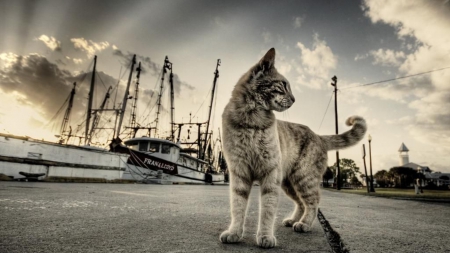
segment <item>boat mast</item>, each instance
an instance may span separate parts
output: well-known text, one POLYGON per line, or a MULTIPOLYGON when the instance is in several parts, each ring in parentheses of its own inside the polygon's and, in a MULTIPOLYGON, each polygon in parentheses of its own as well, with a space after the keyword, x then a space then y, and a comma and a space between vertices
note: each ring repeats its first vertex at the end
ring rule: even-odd
POLYGON ((95 115, 92 124, 88 137, 87 145, 89 145, 91 142, 94 129, 96 129, 100 120, 100 116, 105 107, 107 102, 110 97, 110 91, 112 90, 112 86, 110 86, 107 91, 100 107, 98 110, 93 110, 95 115))
POLYGON ((141 62, 139 62, 138 67, 136 70, 137 71, 135 91, 131 114, 130 125, 132 138, 135 138, 136 134, 138 130, 136 122, 136 114, 138 97, 140 76, 141 70, 141 62))
POLYGON ((157 136, 158 132, 158 126, 160 110, 161 102, 161 96, 162 96, 165 74, 167 73, 167 69, 170 67, 171 69, 171 64, 169 61, 168 56, 166 56, 164 62, 161 78, 160 89, 158 100, 157 114, 155 122, 155 137, 157 136))
POLYGON ((171 114, 171 141, 175 142, 174 131, 174 124, 175 126, 174 119, 174 93, 173 76, 172 67, 172 63, 170 63, 170 74, 169 79, 171 94, 170 92, 171 114))
POLYGON ((207 149, 208 134, 210 122, 212 111, 213 104, 215 92, 216 85, 219 74, 218 67, 220 66, 221 62, 221 61, 219 58, 217 61, 216 69, 214 73, 213 87, 212 88, 211 98, 209 110, 208 119, 206 126, 206 129, 204 142, 202 154, 200 159, 205 159, 206 147, 207 149))
MULTIPOLYGON (((64 142, 63 136, 66 131, 67 125, 70 117, 71 111, 73 104, 74 96, 75 94, 76 82, 73 83, 73 88, 70 95, 68 106, 65 113, 61 127, 60 141, 58 142, 61 144, 65 143, 64 142)), ((68 140, 67 138, 66 142, 66 144, 68 140)), ((71 134, 71 129, 70 132, 71 134)))
POLYGON ((89 127, 91 116, 92 105, 94 93, 95 76, 96 72, 96 67, 97 57, 95 54, 94 59, 94 66, 93 68, 91 81, 89 94, 88 103, 87 114, 85 132, 85 145, 87 145, 89 137, 89 127))
POLYGON ((129 76, 126 89, 125 91, 124 98, 122 103, 122 107, 120 111, 120 117, 118 126, 117 130, 117 134, 116 137, 119 138, 121 128, 123 120, 126 107, 128 99, 129 93, 129 89, 131 82, 134 66, 136 62, 136 55, 134 54, 131 64, 131 67, 129 76))

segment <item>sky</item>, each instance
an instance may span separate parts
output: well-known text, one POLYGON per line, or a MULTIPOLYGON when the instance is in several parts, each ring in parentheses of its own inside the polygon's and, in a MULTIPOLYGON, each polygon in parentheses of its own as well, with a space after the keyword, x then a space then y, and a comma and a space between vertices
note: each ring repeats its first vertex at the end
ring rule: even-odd
MULTIPOLYGON (((161 69, 166 55, 173 65, 175 92, 175 122, 205 122, 207 118, 210 96, 217 60, 221 60, 212 128, 217 139, 221 122, 221 114, 238 79, 272 47, 276 49, 276 68, 290 81, 296 101, 288 111, 276 114, 279 119, 306 125, 319 135, 335 134, 335 117, 331 77, 338 76, 338 119, 340 133, 349 129, 345 124, 346 118, 353 115, 364 116, 368 125, 367 137, 356 146, 340 151, 340 157, 353 159, 363 171, 362 143, 368 154, 368 133, 372 138, 371 147, 374 172, 399 165, 398 147, 403 143, 410 149, 408 160, 441 172, 450 172, 450 67, 450 45, 450 4, 449 0, 435 1, 418 0, 306 1, 180 1, 111 0, 107 1, 17 1, 0 0, 0 128, 0 132, 49 140, 56 140, 65 109, 64 104, 75 82, 77 82, 75 101, 69 125, 82 136, 84 129, 84 120, 94 55, 98 56, 94 108, 98 108, 108 87, 117 87, 107 107, 118 107, 124 94, 132 54, 136 54, 142 66, 138 100, 137 118, 141 125, 154 124, 161 69), (434 72, 371 85, 365 84, 428 72, 434 72)), ((162 103, 160 125, 169 126, 167 83, 162 103)), ((104 126, 115 119, 105 112, 102 118, 104 126)), ((335 162, 335 152, 329 152, 329 165, 335 162)), ((190 129, 190 141, 196 138, 196 129, 190 129)), ((130 105, 123 125, 128 125, 130 105)), ((129 91, 134 95, 134 81, 129 91)), ((167 129, 160 133, 167 134, 167 129)))

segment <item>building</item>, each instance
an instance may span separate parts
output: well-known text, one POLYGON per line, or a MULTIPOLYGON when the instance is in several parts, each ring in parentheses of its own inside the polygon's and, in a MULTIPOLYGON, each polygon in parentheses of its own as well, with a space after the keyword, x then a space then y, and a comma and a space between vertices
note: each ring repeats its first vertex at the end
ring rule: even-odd
POLYGON ((424 182, 422 182, 422 186, 425 186, 432 182, 434 184, 439 187, 440 186, 446 186, 446 185, 450 186, 450 173, 432 172, 432 171, 429 167, 420 165, 412 162, 409 162, 409 153, 408 155, 409 150, 404 143, 402 143, 398 151, 399 152, 400 164, 401 167, 406 167, 411 168, 415 170, 419 173, 420 173, 424 174, 425 178, 424 182))

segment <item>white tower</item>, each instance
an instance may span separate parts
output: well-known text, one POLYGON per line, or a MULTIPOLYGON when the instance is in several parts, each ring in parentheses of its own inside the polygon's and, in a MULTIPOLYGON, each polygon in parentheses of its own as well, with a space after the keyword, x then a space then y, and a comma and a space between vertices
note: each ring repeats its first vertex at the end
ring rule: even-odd
POLYGON ((399 151, 400 162, 400 166, 402 166, 408 163, 409 163, 409 157, 408 153, 409 149, 406 147, 404 143, 402 143, 398 151, 399 151))

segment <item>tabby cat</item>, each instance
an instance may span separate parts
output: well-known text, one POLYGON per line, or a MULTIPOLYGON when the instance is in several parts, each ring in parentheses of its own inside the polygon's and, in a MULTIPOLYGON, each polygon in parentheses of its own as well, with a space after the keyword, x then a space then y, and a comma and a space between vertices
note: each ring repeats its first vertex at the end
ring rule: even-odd
POLYGON ((289 108, 295 101, 288 80, 276 71, 274 66, 275 54, 275 49, 271 48, 258 63, 242 76, 234 88, 231 98, 222 115, 223 129, 223 142, 224 154, 229 167, 230 185, 231 226, 219 236, 222 243, 237 243, 243 235, 244 223, 249 195, 253 182, 258 181, 260 185, 260 206, 259 223, 256 238, 257 244, 263 248, 273 248, 276 244, 276 239, 274 235, 274 225, 278 202, 280 186, 295 204, 295 208, 291 216, 283 220, 283 226, 293 227, 296 232, 309 232, 316 217, 319 201, 319 185, 327 165, 327 151, 349 147, 355 144, 362 139, 366 131, 366 124, 363 118, 356 116, 350 117, 345 123, 353 128, 340 135, 319 136, 312 132, 307 126, 278 120, 274 116, 273 110, 280 112, 289 108))

